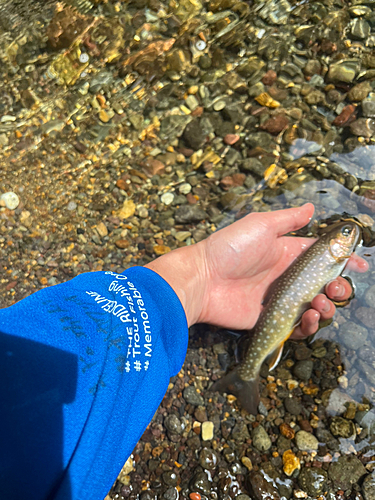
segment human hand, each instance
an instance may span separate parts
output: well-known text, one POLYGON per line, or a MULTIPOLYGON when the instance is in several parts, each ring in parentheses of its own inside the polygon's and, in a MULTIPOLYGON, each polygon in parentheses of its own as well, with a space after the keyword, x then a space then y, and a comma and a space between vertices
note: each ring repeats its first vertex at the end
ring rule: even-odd
MULTIPOLYGON (((186 313, 189 326, 198 322, 215 324, 223 327, 240 330, 253 328, 262 309, 262 302, 269 286, 284 272, 297 256, 312 244, 314 239, 284 236, 284 234, 299 229, 307 224, 313 215, 314 208, 312 204, 307 204, 302 207, 274 212, 250 214, 237 222, 215 233, 205 240, 195 245, 178 249, 158 259, 147 266, 160 274, 175 290, 181 301, 186 313)), ((331 300, 343 301, 349 298, 352 292, 350 284, 344 278, 340 277, 327 285, 324 294, 320 294, 312 300, 311 308, 303 314, 301 323, 295 330, 293 337, 300 338, 315 333, 318 328, 319 320, 326 320, 334 315, 335 307, 331 300)), ((353 254, 348 264, 353 271, 365 272, 368 268, 367 262, 353 254)))

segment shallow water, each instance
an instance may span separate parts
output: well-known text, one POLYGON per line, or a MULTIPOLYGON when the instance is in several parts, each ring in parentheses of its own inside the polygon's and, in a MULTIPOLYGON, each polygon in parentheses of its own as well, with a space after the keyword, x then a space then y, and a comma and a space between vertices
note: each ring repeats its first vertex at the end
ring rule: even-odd
MULTIPOLYGON (((309 229, 314 233, 320 221, 344 213, 357 218, 374 230, 375 196, 375 19, 372 0, 349 2, 337 0, 292 2, 285 1, 184 0, 180 2, 75 0, 64 3, 1 0, 0 5, 0 193, 15 192, 21 201, 15 211, 0 205, 0 234, 1 308, 35 291, 86 271, 108 269, 119 272, 130 265, 143 264, 171 249, 198 241, 250 211, 268 211, 314 202, 315 218, 309 229)), ((373 485, 375 360, 374 342, 375 314, 375 265, 373 248, 362 248, 371 268, 365 275, 350 275, 356 287, 355 299, 338 311, 332 323, 319 331, 307 351, 294 342, 274 374, 263 373, 263 405, 256 420, 242 414, 235 401, 209 392, 210 381, 227 368, 230 342, 219 343, 218 333, 204 327, 193 330, 188 358, 149 429, 135 451, 134 471, 125 470, 110 493, 110 498, 187 498, 190 493, 226 500, 248 492, 255 498, 279 497, 374 498, 373 485), (319 449, 305 452, 292 435, 303 429, 318 438, 319 449), (288 477, 282 456, 288 445, 301 465, 288 477), (273 445, 265 451, 254 446, 257 424, 264 428, 273 445), (204 398, 196 408, 182 392, 186 385, 197 388, 204 398), (181 420, 185 431, 177 435, 165 426, 168 414, 181 420), (199 423, 214 422, 215 436, 206 442, 202 437, 199 423), (204 458, 207 446, 216 457, 215 467, 204 458), (300 403, 300 414, 292 413, 289 399, 300 403), (310 379, 299 378, 305 368, 312 367, 310 379), (340 474, 355 478, 354 482, 340 480, 340 474), (350 466, 341 457, 357 457, 350 466), (249 431, 238 432, 243 423, 249 431)))

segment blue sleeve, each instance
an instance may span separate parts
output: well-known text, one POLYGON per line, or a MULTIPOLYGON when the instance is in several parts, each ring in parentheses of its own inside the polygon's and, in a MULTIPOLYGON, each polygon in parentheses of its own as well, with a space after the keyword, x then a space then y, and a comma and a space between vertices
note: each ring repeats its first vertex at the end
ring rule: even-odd
POLYGON ((108 492, 125 462, 153 416, 167 389, 170 377, 176 375, 182 366, 186 354, 188 335, 185 313, 173 289, 157 274, 147 268, 133 267, 121 274, 99 272, 83 274, 63 284, 44 289, 8 308, 0 309, 0 392, 1 402, 0 425, 0 497, 9 500, 24 498, 31 500, 78 500, 84 498, 102 500, 108 492))

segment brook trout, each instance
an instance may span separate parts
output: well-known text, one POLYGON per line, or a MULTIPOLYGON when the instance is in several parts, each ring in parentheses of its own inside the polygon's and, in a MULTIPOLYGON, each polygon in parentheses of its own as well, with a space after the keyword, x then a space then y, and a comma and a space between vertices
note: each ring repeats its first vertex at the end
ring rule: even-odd
POLYGON ((278 278, 253 330, 246 332, 241 339, 245 346, 242 360, 236 368, 213 385, 212 390, 234 394, 238 399, 242 407, 246 409, 249 413, 256 414, 259 401, 259 374, 261 366, 265 359, 270 356, 270 369, 274 368, 280 359, 284 344, 300 321, 302 315, 310 306, 310 302, 315 296, 323 291, 326 284, 340 275, 356 246, 360 242, 361 232, 360 227, 354 222, 341 222, 330 227, 310 248, 300 255, 282 275, 278 278))

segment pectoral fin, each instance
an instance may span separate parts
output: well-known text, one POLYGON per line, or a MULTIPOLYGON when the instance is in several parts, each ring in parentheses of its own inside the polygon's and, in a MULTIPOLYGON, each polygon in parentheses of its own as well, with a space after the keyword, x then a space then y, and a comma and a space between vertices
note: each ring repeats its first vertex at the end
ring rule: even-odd
POLYGON ((301 323, 299 321, 293 328, 288 335, 276 349, 271 354, 268 358, 269 370, 270 371, 271 371, 276 367, 280 360, 282 355, 285 342, 287 341, 294 331, 296 327, 301 323))
POLYGON ((234 370, 223 377, 214 383, 210 390, 228 393, 236 396, 241 406, 250 414, 257 415, 258 411, 258 406, 260 398, 259 393, 259 377, 246 381, 241 379, 236 368, 234 370))

